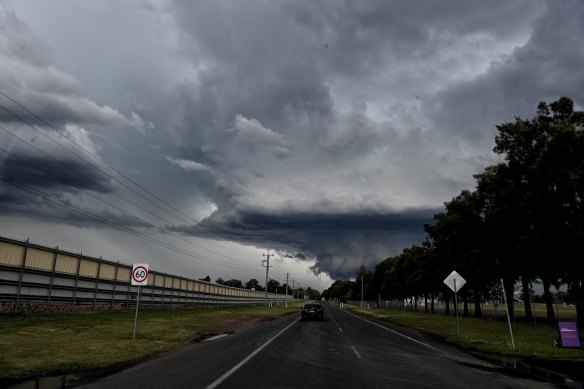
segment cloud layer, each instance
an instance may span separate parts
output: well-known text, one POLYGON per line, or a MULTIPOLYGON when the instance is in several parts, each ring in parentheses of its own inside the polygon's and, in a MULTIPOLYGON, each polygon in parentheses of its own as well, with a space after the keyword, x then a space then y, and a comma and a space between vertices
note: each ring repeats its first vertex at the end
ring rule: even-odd
MULTIPOLYGON (((453 196, 474 185, 472 175, 498 160, 492 151, 496 123, 533 115, 537 102, 567 95, 581 105, 584 100, 584 44, 584 6, 578 1, 451 2, 438 4, 431 1, 358 2, 338 0, 322 2, 307 1, 287 2, 246 2, 204 1, 128 2, 112 14, 114 3, 106 1, 87 7, 65 1, 52 5, 19 5, 0 14, 0 89, 52 125, 34 122, 48 132, 62 131, 151 190, 166 203, 158 209, 119 183, 120 175, 103 176, 34 131, 11 112, 0 109, 1 125, 84 172, 87 178, 71 177, 62 166, 5 133, 12 155, 0 155, 2 173, 99 212, 110 212, 120 224, 147 227, 141 219, 189 237, 203 237, 206 231, 221 239, 274 250, 307 263, 314 272, 349 278, 361 264, 371 265, 424 238, 422 226, 453 196), (68 181, 54 179, 18 160, 17 156, 44 166, 68 181), (86 195, 95 193, 129 212, 125 214, 86 195), (134 204, 125 204, 115 195, 132 196, 134 204), (72 17, 65 20, 60 14, 64 6, 72 17), (76 31, 83 39, 63 39, 76 31), (61 22, 47 25, 45 18, 61 22), (163 221, 151 215, 163 213, 163 221)), ((26 211, 17 205, 15 191, 2 183, 2 210, 6 213, 42 217, 42 206, 26 211)), ((30 116, 0 95, 0 103, 30 120, 30 116)), ((67 223, 72 214, 55 212, 60 222, 67 223)), ((20 202, 43 203, 38 198, 23 196, 20 202)))

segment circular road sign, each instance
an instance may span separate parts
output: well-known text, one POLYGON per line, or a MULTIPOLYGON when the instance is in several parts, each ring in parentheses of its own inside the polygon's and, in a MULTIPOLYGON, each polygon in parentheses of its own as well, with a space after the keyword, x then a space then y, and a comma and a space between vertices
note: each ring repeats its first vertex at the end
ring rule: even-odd
POLYGON ((132 273, 132 277, 131 281, 132 285, 147 285, 148 273, 148 264, 134 264, 133 266, 132 273))

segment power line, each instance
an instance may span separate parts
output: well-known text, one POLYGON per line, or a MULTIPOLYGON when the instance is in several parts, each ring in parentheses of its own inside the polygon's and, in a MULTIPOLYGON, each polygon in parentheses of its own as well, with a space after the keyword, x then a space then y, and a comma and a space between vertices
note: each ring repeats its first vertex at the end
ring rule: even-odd
MULTIPOLYGON (((157 226, 141 218, 126 211, 107 201, 92 194, 85 190, 80 189, 81 192, 96 200, 105 204, 127 215, 135 218, 158 231, 172 236, 189 244, 212 253, 232 260, 232 262, 241 262, 237 259, 233 258, 224 255, 200 245, 197 244, 163 228, 157 226)), ((20 161, 64 183, 68 185, 72 185, 69 181, 57 176, 46 170, 12 153, 0 147, 0 151, 1 151, 15 159, 20 161)))
POLYGON ((32 187, 18 182, 11 178, 0 174, 0 179, 5 182, 11 185, 19 188, 25 191, 41 197, 47 201, 88 217, 111 227, 149 242, 165 248, 183 255, 198 259, 213 264, 231 268, 249 270, 249 268, 247 267, 231 265, 217 261, 209 257, 195 254, 154 238, 149 237, 128 227, 118 225, 88 211, 82 209, 32 187))
MULTIPOLYGON (((71 153, 80 160, 97 170, 108 178, 134 193, 170 215, 188 224, 194 222, 193 226, 203 233, 217 238, 222 240, 222 238, 198 226, 196 221, 192 220, 187 220, 191 218, 147 189, 107 163, 101 158, 75 141, 65 133, 56 128, 39 116, 11 97, 4 92, 0 90, 0 94, 4 96, 33 117, 42 123, 55 131, 74 145, 78 147, 93 158, 107 167, 151 196, 179 214, 185 216, 187 219, 182 218, 162 207, 121 182, 100 168, 90 162, 75 152, 61 144, 51 137, 8 108, 2 105, 0 107, 13 116, 24 123, 28 126, 56 144, 71 153)), ((245 253, 241 250, 229 249, 247 255, 253 255, 250 253, 245 253)), ((169 223, 171 222, 156 215, 156 217, 169 223)), ((221 247, 229 248, 214 242, 213 243, 221 247)), ((138 206, 140 208, 150 213, 143 208, 138 206)))

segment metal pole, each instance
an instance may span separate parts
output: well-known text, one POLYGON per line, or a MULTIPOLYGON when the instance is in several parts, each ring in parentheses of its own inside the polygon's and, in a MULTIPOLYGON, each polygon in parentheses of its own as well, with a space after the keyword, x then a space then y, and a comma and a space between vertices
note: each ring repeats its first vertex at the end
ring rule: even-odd
POLYGON ((133 339, 135 339, 136 333, 137 321, 138 313, 140 298, 140 294, 141 286, 138 286, 138 291, 136 303, 136 307, 134 324, 133 335, 133 339))
POLYGON ((46 311, 50 310, 51 301, 55 275, 56 265, 59 250, 57 245, 54 253, 51 268, 51 274, 49 290, 46 311))
POLYGON ((512 349, 515 350, 514 335, 513 337, 512 327, 510 319, 509 310, 507 302, 507 298, 504 285, 503 279, 500 279, 501 283, 503 292, 504 302, 505 302, 507 318, 509 329, 512 345, 512 349))
POLYGON ((454 283, 452 284, 454 284, 455 302, 455 309, 457 328, 457 333, 459 337, 460 335, 460 330, 458 312, 457 293, 457 289, 456 278, 453 279, 454 283))
POLYGON ((19 276, 18 283, 17 295, 13 313, 15 315, 17 314, 19 309, 21 292, 23 279, 23 275, 26 262, 28 249, 29 245, 29 239, 27 239, 23 252, 21 259, 19 276))
POLYGON ((267 257, 266 266, 265 286, 265 306, 268 306, 268 280, 269 266, 270 268, 269 262, 271 254, 268 253, 267 255, 265 254, 262 255, 266 257, 267 257))
POLYGON ((285 307, 288 308, 288 287, 289 277, 289 273, 286 273, 287 278, 286 285, 285 303, 285 307))
POLYGON ((363 308, 363 289, 364 291, 363 284, 363 274, 361 277, 361 308, 363 308))

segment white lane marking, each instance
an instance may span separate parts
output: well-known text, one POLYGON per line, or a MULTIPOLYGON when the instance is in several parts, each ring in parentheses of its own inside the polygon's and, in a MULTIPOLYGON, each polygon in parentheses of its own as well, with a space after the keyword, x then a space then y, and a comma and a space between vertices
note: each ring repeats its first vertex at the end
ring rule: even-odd
POLYGON ((356 347, 352 346, 351 347, 353 350, 355 354, 356 354, 359 359, 363 359, 362 358, 355 348, 356 347))
POLYGON ((342 334, 343 330, 339 327, 338 328, 338 329, 342 334))
POLYGON ((400 336, 410 340, 414 342, 429 348, 443 354, 447 355, 449 354, 428 344, 417 340, 412 338, 408 336, 393 330, 378 324, 370 321, 364 318, 347 311, 343 310, 343 312, 349 315, 351 315, 364 321, 368 323, 376 326, 400 336))
POLYGON ((206 387, 206 389, 213 389, 215 388, 228 378, 246 363, 250 360, 257 354, 261 351, 298 321, 300 317, 286 327, 265 343, 236 365, 220 377, 215 381, 206 387))

